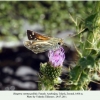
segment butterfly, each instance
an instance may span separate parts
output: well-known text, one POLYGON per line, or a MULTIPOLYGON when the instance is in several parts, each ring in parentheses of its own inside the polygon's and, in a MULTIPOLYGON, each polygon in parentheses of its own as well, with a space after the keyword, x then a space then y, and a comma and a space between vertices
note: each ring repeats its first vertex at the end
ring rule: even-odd
POLYGON ((59 48, 63 45, 65 44, 61 38, 56 38, 43 35, 40 34, 36 32, 29 30, 27 30, 27 36, 29 40, 24 42, 24 46, 34 52, 35 54, 44 52, 50 50, 55 50, 59 48))

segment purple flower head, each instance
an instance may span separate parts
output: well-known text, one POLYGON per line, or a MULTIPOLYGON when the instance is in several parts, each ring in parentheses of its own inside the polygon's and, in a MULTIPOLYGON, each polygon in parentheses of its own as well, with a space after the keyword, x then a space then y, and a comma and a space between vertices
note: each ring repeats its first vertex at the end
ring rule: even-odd
POLYGON ((65 58, 65 54, 63 53, 65 53, 63 47, 60 47, 60 48, 54 51, 55 50, 50 50, 48 54, 49 60, 49 62, 55 67, 64 65, 63 64, 63 62, 65 58))

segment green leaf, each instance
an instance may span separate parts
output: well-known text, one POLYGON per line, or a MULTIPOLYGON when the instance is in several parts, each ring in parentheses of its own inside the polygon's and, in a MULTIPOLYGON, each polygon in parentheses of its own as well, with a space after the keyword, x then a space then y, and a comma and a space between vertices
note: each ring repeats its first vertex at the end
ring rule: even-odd
POLYGON ((91 15, 85 19, 85 27, 89 29, 90 32, 93 28, 93 22, 95 18, 97 15, 97 13, 91 15))
POLYGON ((80 59, 79 64, 81 66, 84 68, 86 68, 89 64, 92 68, 92 65, 93 67, 95 62, 92 56, 87 56, 85 59, 85 57, 80 59))
POLYGON ((71 77, 71 80, 76 81, 77 81, 80 75, 82 70, 80 66, 77 66, 73 68, 70 73, 71 77))
POLYGON ((96 55, 98 53, 97 50, 93 49, 92 48, 91 53, 92 55, 96 55))
POLYGON ((97 15, 97 13, 95 13, 86 18, 85 22, 92 22, 97 15))

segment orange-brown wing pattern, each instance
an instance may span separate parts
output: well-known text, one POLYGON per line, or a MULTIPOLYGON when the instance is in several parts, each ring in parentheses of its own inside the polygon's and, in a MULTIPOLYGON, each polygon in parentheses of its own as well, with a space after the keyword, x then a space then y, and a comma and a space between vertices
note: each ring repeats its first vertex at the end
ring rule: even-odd
POLYGON ((51 37, 44 36, 39 34, 39 33, 31 31, 32 30, 27 30, 27 35, 29 40, 35 40, 33 39, 40 40, 49 40, 50 38, 51 37))

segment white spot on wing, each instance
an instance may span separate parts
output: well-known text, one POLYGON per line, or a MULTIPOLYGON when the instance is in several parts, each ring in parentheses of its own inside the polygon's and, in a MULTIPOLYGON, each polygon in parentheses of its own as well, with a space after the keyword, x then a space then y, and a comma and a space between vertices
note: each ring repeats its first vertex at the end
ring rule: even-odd
POLYGON ((32 35, 34 35, 34 32, 32 32, 32 35))

